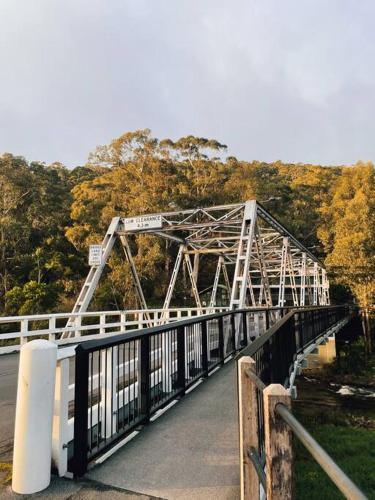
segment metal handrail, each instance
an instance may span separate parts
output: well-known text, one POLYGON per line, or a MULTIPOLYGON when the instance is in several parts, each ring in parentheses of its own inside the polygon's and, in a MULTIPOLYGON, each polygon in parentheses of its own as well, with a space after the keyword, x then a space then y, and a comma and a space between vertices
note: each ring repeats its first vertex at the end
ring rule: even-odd
POLYGON ((346 474, 333 460, 328 454, 301 424, 283 403, 278 403, 275 408, 275 410, 288 425, 296 436, 311 454, 342 493, 348 498, 352 500, 367 500, 367 498, 362 492, 351 480, 346 474))
MULTIPOLYGON (((254 340, 249 347, 242 350, 238 356, 248 355, 248 349, 253 347, 254 352, 262 345, 290 318, 298 311, 305 312, 321 310, 326 310, 345 309, 347 305, 337 306, 292 307, 249 308, 224 311, 219 313, 207 314, 191 317, 187 319, 182 319, 178 321, 178 326, 184 327, 200 323, 203 321, 222 318, 235 314, 268 313, 274 311, 280 311, 284 316, 268 329, 266 333, 254 340)), ((126 340, 134 340, 154 334, 166 332, 176 327, 176 322, 132 331, 125 334, 117 334, 111 337, 102 339, 90 340, 84 343, 84 349, 88 351, 107 346, 108 347, 114 346, 119 344, 126 340)))

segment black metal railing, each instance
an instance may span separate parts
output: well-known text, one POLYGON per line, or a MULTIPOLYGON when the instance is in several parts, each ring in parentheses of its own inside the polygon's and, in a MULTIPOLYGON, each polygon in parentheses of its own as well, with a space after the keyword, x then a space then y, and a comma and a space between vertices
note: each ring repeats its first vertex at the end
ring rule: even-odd
POLYGON ((89 461, 111 447, 141 425, 147 423, 152 415, 178 397, 200 379, 225 362, 229 357, 250 344, 251 355, 255 354, 260 371, 266 375, 267 382, 284 379, 289 369, 288 364, 298 350, 322 331, 345 315, 345 308, 325 308, 311 309, 302 309, 295 313, 289 313, 290 308, 248 309, 196 317, 186 320, 118 335, 109 338, 84 342, 76 347, 73 453, 69 461, 69 470, 79 477, 85 473, 89 461), (277 321, 277 325, 269 327, 277 321))
POLYGON ((241 351, 240 355, 251 356, 256 362, 256 372, 261 380, 266 384, 277 383, 284 385, 289 378, 290 372, 297 355, 302 352, 327 330, 339 321, 349 315, 349 306, 335 306, 298 309, 289 312, 279 321, 269 328, 265 334, 259 337, 246 348, 241 351))
POLYGON ((255 362, 254 374, 249 372, 248 376, 254 379, 256 388, 258 425, 258 443, 257 450, 252 450, 251 457, 252 462, 258 461, 259 467, 264 467, 265 463, 264 411, 263 400, 263 389, 270 384, 276 384, 287 385, 297 357, 301 353, 332 327, 345 318, 354 313, 354 309, 346 305, 341 306, 303 308, 292 310, 276 323, 263 335, 258 338, 239 353, 239 357, 244 356, 250 356, 255 362))

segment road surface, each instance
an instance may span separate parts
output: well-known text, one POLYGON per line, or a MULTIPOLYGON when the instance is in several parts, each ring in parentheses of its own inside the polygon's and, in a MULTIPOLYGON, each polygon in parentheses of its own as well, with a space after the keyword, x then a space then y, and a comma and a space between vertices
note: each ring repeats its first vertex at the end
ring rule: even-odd
POLYGON ((17 387, 19 353, 13 353, 15 354, 0 355, 0 463, 12 461, 15 411, 17 387))

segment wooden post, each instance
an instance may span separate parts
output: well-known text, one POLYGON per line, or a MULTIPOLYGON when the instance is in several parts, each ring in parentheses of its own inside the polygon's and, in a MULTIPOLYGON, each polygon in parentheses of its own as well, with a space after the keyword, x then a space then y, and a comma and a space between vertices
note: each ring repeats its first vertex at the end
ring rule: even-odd
POLYGON ((247 453, 249 447, 254 447, 258 452, 258 420, 257 416, 258 412, 256 390, 255 384, 246 374, 247 369, 255 372, 255 362, 250 356, 244 356, 239 359, 238 364, 238 385, 239 407, 240 469, 241 500, 248 500, 259 499, 259 479, 256 471, 247 453))
POLYGON ((290 429, 275 411, 275 408, 278 403, 282 403, 289 408, 291 407, 291 397, 286 389, 281 384, 271 384, 263 391, 264 405, 265 452, 266 454, 266 490, 267 500, 286 500, 292 498, 292 434, 290 429))

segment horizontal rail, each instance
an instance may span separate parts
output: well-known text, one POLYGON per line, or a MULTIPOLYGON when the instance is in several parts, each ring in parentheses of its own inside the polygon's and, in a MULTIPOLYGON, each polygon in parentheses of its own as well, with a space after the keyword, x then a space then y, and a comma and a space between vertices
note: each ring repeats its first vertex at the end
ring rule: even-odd
POLYGON ((171 313, 198 312, 204 310, 222 311, 230 308, 223 306, 218 307, 186 308, 183 307, 179 308, 170 308, 165 310, 160 308, 151 309, 117 310, 93 311, 74 313, 70 312, 58 313, 47 313, 31 315, 7 316, 0 316, 0 323, 18 322, 23 320, 34 321, 47 320, 51 318, 62 319, 84 317, 89 317, 102 315, 111 316, 117 316, 123 314, 129 315, 133 314, 160 313, 164 312, 171 313))
POLYGON ((278 403, 275 408, 275 410, 288 425, 296 436, 311 454, 344 495, 352 500, 366 500, 367 498, 355 484, 351 480, 346 474, 332 459, 328 454, 293 415, 289 409, 283 403, 278 403))
MULTIPOLYGON (((212 314, 204 314, 199 316, 195 316, 187 319, 182 319, 178 321, 178 326, 184 327, 198 324, 203 320, 209 320, 232 316, 236 314, 244 313, 248 314, 263 313, 267 311, 280 311, 282 318, 263 335, 254 340, 249 347, 242 350, 238 355, 250 355, 247 349, 253 350, 252 348, 254 344, 258 346, 262 345, 271 337, 273 332, 278 329, 278 326, 282 324, 292 317, 295 312, 300 310, 304 312, 308 312, 320 310, 324 311, 340 309, 342 307, 344 311, 346 306, 321 306, 312 308, 311 307, 301 308, 282 307, 264 308, 251 308, 232 310, 228 310, 223 312, 212 314)), ((176 325, 176 322, 147 328, 127 333, 129 334, 112 336, 109 338, 105 338, 89 341, 84 343, 84 350, 94 350, 101 347, 110 347, 121 343, 125 340, 135 340, 153 334, 159 334, 168 331, 176 325)))
POLYGON ((0 355, 16 351, 26 342, 39 337, 46 337, 50 340, 60 345, 83 341, 106 337, 144 328, 145 326, 149 327, 149 320, 147 316, 151 316, 151 320, 154 325, 159 325, 163 314, 163 323, 170 323, 184 319, 227 310, 227 307, 205 307, 201 308, 175 308, 163 309, 102 311, 77 313, 58 313, 16 316, 0 316, 0 355), (67 326, 67 320, 71 320, 71 324, 67 326))

